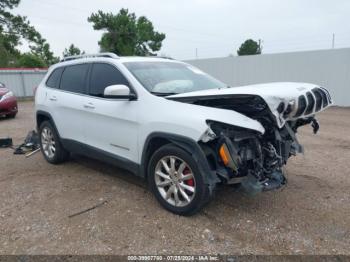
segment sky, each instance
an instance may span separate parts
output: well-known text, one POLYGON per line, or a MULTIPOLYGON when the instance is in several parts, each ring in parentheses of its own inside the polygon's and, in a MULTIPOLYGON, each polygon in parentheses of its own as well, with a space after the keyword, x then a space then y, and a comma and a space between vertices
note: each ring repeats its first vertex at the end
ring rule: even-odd
POLYGON ((237 55, 236 51, 246 39, 262 40, 263 53, 277 53, 332 48, 332 38, 335 34, 335 48, 350 47, 350 28, 348 24, 350 13, 350 0, 344 0, 100 0, 96 1, 70 0, 22 0, 18 8, 12 12, 27 16, 31 23, 48 41, 56 56, 62 56, 63 50, 72 43, 88 53, 95 53, 99 51, 98 42, 103 32, 93 30, 92 25, 86 20, 92 13, 101 10, 105 12, 118 13, 121 8, 127 8, 138 16, 145 16, 152 21, 156 31, 165 33, 166 37, 159 54, 166 55, 182 60, 200 58, 224 57, 231 54, 237 55))

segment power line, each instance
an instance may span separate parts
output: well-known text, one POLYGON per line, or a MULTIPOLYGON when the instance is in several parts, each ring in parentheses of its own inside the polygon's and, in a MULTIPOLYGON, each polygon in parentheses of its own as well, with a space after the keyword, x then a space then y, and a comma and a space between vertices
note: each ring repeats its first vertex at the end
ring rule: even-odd
MULTIPOLYGON (((204 33, 193 30, 185 29, 176 27, 162 23, 159 27, 165 27, 170 29, 189 33, 192 35, 197 35, 209 37, 210 40, 217 41, 217 39, 211 37, 218 37, 221 39, 225 39, 231 42, 238 41, 242 40, 237 38, 232 38, 227 35, 221 35, 204 33)), ((45 1, 37 0, 44 4, 55 7, 60 7, 67 11, 68 10, 72 9, 85 12, 92 12, 91 10, 80 8, 74 7, 70 5, 63 5, 57 2, 54 3, 45 1)), ((305 40, 310 39, 316 42, 316 39, 324 38, 320 36, 306 36, 302 39, 298 38, 291 40, 274 40, 274 44, 279 43, 283 44, 285 46, 293 42, 297 41, 297 42, 301 41, 305 42, 305 40)), ((59 23, 62 23, 71 25, 84 26, 88 25, 88 23, 72 22, 73 21, 67 22, 67 20, 56 19, 45 17, 41 17, 36 15, 35 18, 51 21, 55 21, 59 23)), ((200 42, 202 40, 193 38, 188 40, 188 37, 183 37, 188 41, 196 42, 200 42)), ((179 36, 168 35, 167 38, 179 38, 179 36)), ((263 38, 265 42, 267 42, 266 38, 263 38)), ((226 30, 223 31, 227 32, 226 30)), ((38 2, 33 2, 36 3, 38 2)))
MULTIPOLYGON (((227 36, 212 34, 204 33, 193 30, 190 30, 182 28, 174 27, 174 26, 162 23, 161 23, 160 27, 165 27, 173 30, 185 32, 192 34, 205 36, 214 37, 227 38, 227 36)), ((63 5, 59 3, 54 3, 45 1, 45 2, 43 1, 44 4, 55 7, 60 7, 67 11, 67 10, 72 9, 85 12, 93 12, 93 11, 85 9, 78 8, 66 5, 63 5)))
POLYGON ((47 17, 35 16, 36 19, 49 21, 54 22, 56 22, 60 24, 73 25, 77 26, 81 26, 86 27, 88 24, 73 21, 72 23, 72 21, 68 22, 69 21, 59 19, 51 18, 47 17))

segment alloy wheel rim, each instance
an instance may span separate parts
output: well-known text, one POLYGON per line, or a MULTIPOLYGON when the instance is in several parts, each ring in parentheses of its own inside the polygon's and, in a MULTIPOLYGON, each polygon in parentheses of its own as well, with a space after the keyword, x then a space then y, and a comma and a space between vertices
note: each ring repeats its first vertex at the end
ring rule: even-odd
POLYGON ((158 190, 160 194, 166 202, 173 206, 178 207, 182 207, 186 206, 191 203, 196 193, 196 183, 194 175, 189 165, 185 161, 178 157, 174 156, 166 156, 161 159, 158 162, 155 169, 155 182, 158 190))
POLYGON ((42 131, 41 135, 41 139, 42 149, 45 155, 50 159, 54 157, 56 151, 55 142, 52 131, 49 128, 45 127, 42 131))

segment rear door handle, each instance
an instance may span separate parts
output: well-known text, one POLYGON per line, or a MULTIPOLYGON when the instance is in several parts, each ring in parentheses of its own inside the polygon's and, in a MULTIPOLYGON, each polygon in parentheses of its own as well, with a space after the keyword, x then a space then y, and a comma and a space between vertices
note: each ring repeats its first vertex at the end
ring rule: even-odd
POLYGON ((51 101, 57 101, 57 97, 55 96, 53 96, 48 99, 51 101))
POLYGON ((89 109, 93 109, 96 107, 92 104, 94 103, 89 102, 91 103, 84 104, 84 108, 89 109))

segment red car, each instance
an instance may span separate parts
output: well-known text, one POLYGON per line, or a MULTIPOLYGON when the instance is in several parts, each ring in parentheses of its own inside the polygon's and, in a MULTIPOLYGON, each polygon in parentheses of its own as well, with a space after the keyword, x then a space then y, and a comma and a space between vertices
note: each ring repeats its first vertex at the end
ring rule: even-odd
POLYGON ((18 111, 17 100, 13 93, 8 89, 7 89, 3 83, 0 83, 0 117, 6 116, 4 117, 14 118, 16 115, 18 111))

